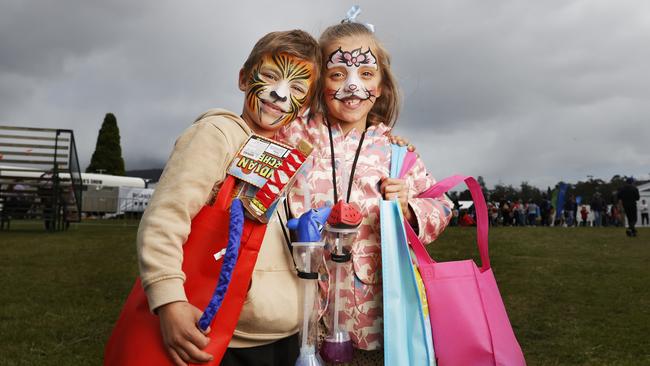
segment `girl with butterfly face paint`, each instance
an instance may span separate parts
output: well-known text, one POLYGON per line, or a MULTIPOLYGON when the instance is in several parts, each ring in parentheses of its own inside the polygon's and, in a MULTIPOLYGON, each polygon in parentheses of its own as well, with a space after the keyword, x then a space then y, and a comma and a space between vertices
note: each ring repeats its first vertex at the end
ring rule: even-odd
MULTIPOLYGON (((302 138, 309 140, 316 147, 311 157, 301 170, 288 197, 292 214, 297 217, 307 210, 303 204, 306 192, 310 191, 311 207, 317 208, 343 200, 357 206, 363 218, 351 250, 352 260, 345 263, 343 274, 338 280, 343 282, 344 321, 355 349, 353 364, 381 364, 383 360, 382 346, 383 342, 380 228, 378 203, 380 199, 398 199, 405 216, 419 235, 422 242, 431 243, 446 227, 451 217, 452 202, 445 199, 421 199, 416 196, 436 183, 419 158, 404 179, 389 179, 391 151, 390 132, 399 112, 399 101, 397 85, 390 69, 389 55, 375 36, 364 24, 346 22, 327 28, 320 38, 322 57, 322 89, 319 94, 319 113, 315 113, 309 120, 290 124, 280 131, 278 137, 292 145, 302 138)), ((328 303, 329 287, 334 281, 331 268, 321 275, 321 300, 323 307, 328 303)))
POLYGON ((324 73, 324 87, 323 98, 327 109, 329 121, 340 124, 344 132, 348 131, 354 128, 361 130, 365 129, 368 115, 374 104, 381 95, 382 87, 382 78, 376 59, 370 46, 373 42, 369 39, 350 37, 335 42, 326 52, 332 51, 326 61, 324 73))

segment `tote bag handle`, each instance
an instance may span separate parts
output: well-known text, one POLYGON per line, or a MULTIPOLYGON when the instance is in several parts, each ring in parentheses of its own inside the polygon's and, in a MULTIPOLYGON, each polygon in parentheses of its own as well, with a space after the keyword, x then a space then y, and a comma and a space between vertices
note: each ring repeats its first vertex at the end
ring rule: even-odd
POLYGON ((214 203, 215 207, 220 208, 225 210, 229 205, 232 199, 232 192, 234 188, 236 182, 234 177, 230 175, 226 175, 226 176, 221 186, 218 191, 217 196, 214 203))
MULTIPOLYGON (((474 202, 477 219, 477 237, 478 247, 481 259, 481 271, 484 272, 490 268, 490 263, 488 245, 488 231, 487 208, 483 194, 480 186, 472 176, 454 175, 440 181, 419 195, 418 198, 438 198, 460 183, 465 182, 469 189, 474 202)), ((408 239, 419 263, 436 263, 428 254, 424 246, 410 225, 406 223, 405 225, 408 239)))

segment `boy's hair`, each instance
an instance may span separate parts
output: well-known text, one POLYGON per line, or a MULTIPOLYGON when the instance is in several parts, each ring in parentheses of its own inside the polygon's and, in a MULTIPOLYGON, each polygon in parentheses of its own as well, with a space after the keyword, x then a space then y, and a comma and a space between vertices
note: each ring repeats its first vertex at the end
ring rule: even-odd
POLYGON ((310 99, 320 89, 321 61, 321 54, 318 42, 307 32, 301 30, 293 29, 295 30, 270 32, 257 41, 250 53, 242 68, 245 75, 249 75, 252 70, 260 61, 264 55, 283 53, 291 55, 314 64, 314 77, 310 92, 310 99))
MULTIPOLYGON (((381 74, 382 80, 382 90, 381 96, 377 98, 372 108, 369 113, 368 122, 372 124, 376 124, 381 122, 392 127, 396 123, 400 109, 400 94, 396 80, 390 68, 390 56, 388 52, 374 34, 364 25, 360 23, 347 22, 327 27, 320 37, 319 42, 323 55, 323 59, 329 56, 325 54, 329 45, 339 39, 350 37, 367 37, 373 44, 372 52, 376 57, 381 74)), ((319 107, 321 111, 325 108, 323 91, 321 91, 319 98, 319 107)))

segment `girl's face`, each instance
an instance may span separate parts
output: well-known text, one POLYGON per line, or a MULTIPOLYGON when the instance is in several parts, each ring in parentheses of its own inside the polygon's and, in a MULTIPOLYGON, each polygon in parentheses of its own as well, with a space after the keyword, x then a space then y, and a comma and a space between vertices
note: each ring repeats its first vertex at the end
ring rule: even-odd
POLYGON ((378 62, 371 47, 372 41, 366 37, 347 37, 332 42, 326 50, 327 57, 325 61, 324 84, 324 98, 329 118, 341 123, 365 124, 368 115, 376 100, 381 94, 381 86, 382 80, 378 62))

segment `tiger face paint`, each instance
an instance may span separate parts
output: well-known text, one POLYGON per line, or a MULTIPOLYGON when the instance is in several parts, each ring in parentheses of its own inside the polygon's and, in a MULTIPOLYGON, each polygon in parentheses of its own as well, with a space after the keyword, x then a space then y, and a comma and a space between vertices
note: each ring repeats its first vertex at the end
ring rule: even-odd
POLYGON ((251 72, 244 86, 240 79, 240 88, 246 92, 244 115, 256 124, 258 128, 267 131, 274 131, 297 118, 305 109, 313 94, 312 87, 314 75, 314 66, 311 62, 286 54, 270 54, 264 56, 251 72))

